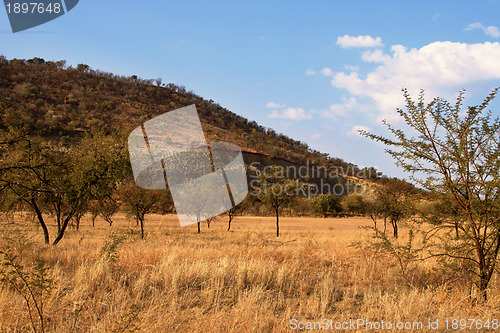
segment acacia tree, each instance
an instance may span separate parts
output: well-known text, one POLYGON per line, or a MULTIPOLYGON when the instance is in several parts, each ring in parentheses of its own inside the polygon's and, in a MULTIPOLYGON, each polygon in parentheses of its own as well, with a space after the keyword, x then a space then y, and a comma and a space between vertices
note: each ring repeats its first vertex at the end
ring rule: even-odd
POLYGON ((382 218, 384 221, 384 228, 383 233, 385 234, 387 227, 387 217, 386 213, 383 208, 381 203, 376 198, 374 199, 366 200, 364 206, 365 204, 365 213, 370 217, 374 224, 374 228, 377 233, 378 229, 377 224, 378 219, 382 218))
POLYGON ((216 218, 217 217, 209 217, 211 218, 207 218, 205 221, 207 225, 207 228, 211 228, 210 227, 213 221, 214 222, 216 218))
POLYGON ((107 197, 100 201, 99 204, 99 215, 110 225, 108 226, 112 226, 113 221, 112 219, 114 215, 118 212, 120 207, 118 202, 114 196, 107 196, 107 197))
POLYGON ((398 238, 399 223, 403 220, 408 219, 413 215, 414 211, 413 207, 415 198, 414 193, 415 191, 414 186, 407 182, 396 178, 390 178, 383 185, 378 187, 375 191, 375 199, 377 202, 375 209, 380 211, 378 213, 384 217, 384 233, 386 229, 386 221, 388 218, 393 228, 393 234, 395 238, 398 238))
POLYGON ((121 187, 119 191, 121 197, 121 201, 125 204, 125 209, 128 216, 136 220, 137 225, 140 225, 141 231, 141 239, 144 239, 144 223, 146 215, 152 211, 161 200, 162 193, 158 190, 148 190, 138 187, 133 180, 129 180, 128 184, 121 187))
POLYGON ((487 300, 487 288, 493 274, 496 270, 500 243, 500 119, 492 117, 491 111, 485 111, 498 92, 498 87, 479 105, 470 106, 463 110, 464 90, 459 93, 456 104, 452 105, 441 98, 436 98, 426 105, 423 90, 417 102, 413 101, 407 90, 403 90, 406 103, 406 109, 398 109, 399 114, 407 125, 407 129, 400 129, 384 122, 394 138, 389 138, 365 132, 361 133, 367 137, 385 144, 390 147, 387 151, 405 171, 411 172, 413 181, 444 201, 452 201, 457 204, 449 214, 431 218, 424 216, 424 221, 437 224, 432 230, 425 234, 430 246, 431 255, 473 265, 476 279, 473 281, 478 288, 482 299, 487 300))
POLYGON ((261 201, 270 205, 274 211, 276 218, 276 234, 279 238, 279 220, 280 208, 289 203, 296 194, 296 190, 295 186, 299 186, 296 183, 289 179, 285 178, 283 168, 274 165, 270 167, 266 167, 266 170, 260 174, 259 182, 258 195, 261 201))
POLYGON ((24 131, 13 130, 2 134, 3 139, 0 143, 0 187, 7 196, 11 196, 20 200, 34 212, 42 229, 45 242, 50 243, 49 233, 43 213, 49 214, 55 218, 57 225, 57 234, 52 245, 56 245, 63 237, 69 222, 87 204, 93 193, 106 192, 115 187, 123 166, 124 146, 116 138, 97 133, 86 137, 73 147, 67 147, 61 144, 50 142, 39 137, 28 135, 24 131))
POLYGON ((235 217, 241 214, 242 210, 242 205, 241 203, 238 205, 234 206, 225 213, 228 217, 228 227, 227 231, 230 231, 231 225, 231 223, 234 218, 235 217))

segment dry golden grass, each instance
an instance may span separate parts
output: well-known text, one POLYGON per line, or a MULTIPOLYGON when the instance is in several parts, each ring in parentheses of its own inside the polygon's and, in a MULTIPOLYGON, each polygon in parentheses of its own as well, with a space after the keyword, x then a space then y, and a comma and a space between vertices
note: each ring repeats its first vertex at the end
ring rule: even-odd
MULTIPOLYGON (((1 227, 4 235, 11 234, 14 229, 20 229, 24 240, 33 239, 50 268, 48 272, 55 284, 46 302, 47 332, 130 332, 135 330, 143 332, 290 332, 290 319, 302 321, 319 321, 323 319, 341 322, 362 319, 378 322, 423 322, 424 329, 405 329, 400 332, 425 332, 429 319, 440 319, 441 328, 432 332, 445 332, 442 320, 456 318, 500 318, 499 280, 493 280, 488 303, 478 304, 468 297, 468 285, 463 282, 443 283, 439 271, 434 271, 435 263, 425 262, 415 265, 404 280, 394 260, 363 247, 351 246, 357 242, 367 244, 372 232, 359 227, 372 225, 368 219, 348 219, 282 218, 280 224, 282 235, 276 238, 274 220, 270 217, 237 217, 228 233, 226 217, 219 218, 209 229, 203 223, 201 235, 196 233, 196 226, 178 227, 176 216, 148 216, 146 223, 146 239, 141 241, 137 226, 119 215, 112 227, 99 220, 93 228, 85 218, 79 231, 70 229, 61 243, 55 247, 42 245, 40 232, 33 223, 16 220, 13 225, 3 221, 1 227), (111 244, 120 237, 124 238, 113 251, 111 244)), ((0 332, 32 332, 24 300, 12 289, 2 285, 0 292, 0 332)), ((29 266, 36 254, 34 249, 23 249, 21 244, 13 248, 22 255, 24 263, 29 266)), ((342 332, 385 331, 350 327, 342 332)))

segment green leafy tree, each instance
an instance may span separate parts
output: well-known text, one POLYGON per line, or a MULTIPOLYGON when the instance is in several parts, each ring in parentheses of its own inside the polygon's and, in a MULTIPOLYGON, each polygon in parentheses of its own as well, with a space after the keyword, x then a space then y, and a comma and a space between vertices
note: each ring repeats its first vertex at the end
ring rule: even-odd
POLYGON ((393 234, 396 239, 398 236, 399 224, 404 220, 411 218, 415 212, 414 208, 415 200, 416 199, 414 186, 406 181, 395 178, 390 178, 383 185, 378 187, 375 191, 375 199, 377 202, 380 216, 381 215, 385 218, 384 223, 384 232, 386 227, 385 222, 388 218, 393 228, 393 234))
POLYGON ((331 216, 336 215, 342 210, 339 197, 333 195, 327 194, 318 194, 313 197, 310 202, 310 206, 313 213, 323 215, 324 218, 331 216))
POLYGON ((57 226, 57 234, 53 242, 55 246, 63 237, 69 221, 84 209, 90 199, 100 193, 106 193, 115 188, 118 180, 123 173, 124 146, 112 137, 97 133, 84 138, 77 144, 71 148, 29 135, 22 131, 11 131, 3 135, 3 139, 0 143, 0 189, 5 191, 5 195, 19 199, 23 204, 34 212, 42 229, 46 243, 51 242, 44 214, 49 214, 55 218, 57 226))
POLYGON ((366 204, 364 199, 361 195, 355 194, 351 194, 349 195, 344 197, 343 202, 342 202, 345 208, 344 209, 352 214, 359 215, 364 215, 366 212, 366 204))
POLYGON ((393 138, 389 138, 365 132, 363 134, 390 147, 387 151, 397 162, 399 166, 413 175, 412 180, 437 197, 445 201, 453 201, 456 205, 445 215, 430 218, 424 215, 424 220, 435 224, 433 230, 426 235, 433 255, 453 261, 467 262, 474 266, 475 282, 482 298, 486 301, 488 285, 497 267, 500 242, 500 119, 492 117, 492 113, 486 109, 498 92, 498 87, 479 105, 469 106, 463 111, 464 91, 460 92, 455 105, 451 104, 441 98, 436 98, 426 105, 422 91, 417 102, 413 101, 408 92, 404 90, 406 109, 397 109, 408 128, 402 129, 386 124, 393 138))

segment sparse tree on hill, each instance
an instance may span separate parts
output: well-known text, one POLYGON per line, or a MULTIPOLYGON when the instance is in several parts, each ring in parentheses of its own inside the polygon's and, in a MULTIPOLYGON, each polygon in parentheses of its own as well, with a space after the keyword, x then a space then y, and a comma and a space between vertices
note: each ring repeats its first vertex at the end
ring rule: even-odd
POLYGON ((76 70, 81 72, 85 72, 89 71, 90 67, 89 65, 85 64, 78 64, 76 70))
POLYGON ((407 129, 398 129, 386 123, 393 139, 364 132, 364 135, 389 146, 388 153, 394 157, 400 167, 413 174, 418 174, 413 180, 438 198, 442 198, 443 202, 452 201, 456 204, 448 214, 431 218, 424 216, 424 221, 436 224, 427 239, 432 255, 451 261, 473 265, 476 278, 475 282, 482 298, 486 301, 488 284, 497 268, 500 240, 500 120, 485 110, 498 92, 498 87, 480 105, 468 107, 463 111, 464 91, 460 92, 456 104, 452 105, 441 98, 436 98, 426 105, 423 91, 417 102, 413 101, 408 92, 404 91, 406 102, 405 110, 399 109, 398 113, 407 125, 407 129))

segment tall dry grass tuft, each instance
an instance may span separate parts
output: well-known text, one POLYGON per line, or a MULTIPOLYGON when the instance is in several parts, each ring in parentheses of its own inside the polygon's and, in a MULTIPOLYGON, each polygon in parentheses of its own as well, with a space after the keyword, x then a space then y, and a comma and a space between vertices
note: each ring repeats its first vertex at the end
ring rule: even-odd
MULTIPOLYGON (((24 226, 22 233, 44 251, 26 250, 20 245, 15 250, 27 268, 37 256, 46 261, 53 286, 45 304, 46 332, 289 332, 290 320, 318 321, 324 318, 335 321, 361 318, 373 321, 426 321, 436 318, 498 318, 500 307, 499 284, 497 279, 492 282, 492 296, 485 305, 476 303, 469 296, 469 286, 461 280, 446 280, 435 262, 414 263, 404 280, 395 261, 363 246, 353 246, 356 242, 366 244, 371 236, 370 232, 359 227, 369 222, 361 219, 316 219, 284 218, 282 222, 283 233, 278 241, 273 234, 273 218, 240 217, 233 223, 234 232, 227 232, 225 223, 218 221, 198 235, 195 229, 176 227, 172 216, 168 222, 152 216, 148 222, 146 240, 130 229, 128 223, 119 219, 111 226, 98 224, 95 228, 84 224, 78 232, 73 229, 57 247, 44 247, 35 228, 17 221, 14 226, 24 226)), ((23 299, 7 285, 2 285, 0 291, 0 332, 26 332, 31 331, 23 299)), ((4 234, 10 233, 14 225, 8 224, 1 226, 4 234)))

